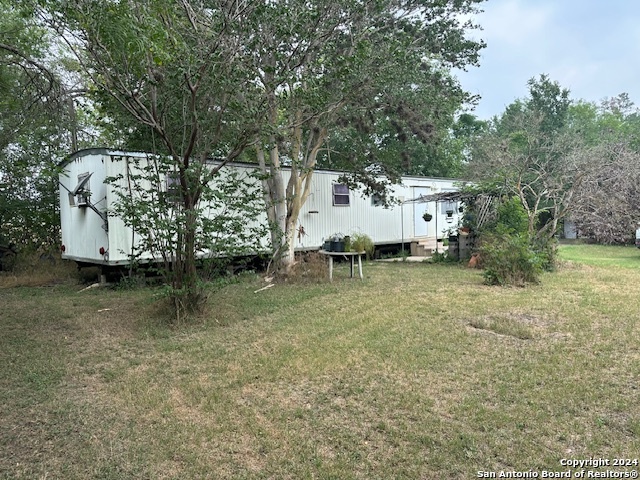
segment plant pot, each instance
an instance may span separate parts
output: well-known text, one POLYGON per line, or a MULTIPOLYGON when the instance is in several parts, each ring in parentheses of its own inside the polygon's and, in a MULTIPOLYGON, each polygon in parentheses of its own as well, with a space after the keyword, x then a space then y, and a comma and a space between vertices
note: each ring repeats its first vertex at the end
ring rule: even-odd
POLYGON ((325 251, 331 251, 331 241, 325 241, 323 244, 322 249, 325 251))
POLYGON ((336 252, 344 252, 345 250, 345 245, 344 241, 332 241, 331 244, 331 251, 336 252))

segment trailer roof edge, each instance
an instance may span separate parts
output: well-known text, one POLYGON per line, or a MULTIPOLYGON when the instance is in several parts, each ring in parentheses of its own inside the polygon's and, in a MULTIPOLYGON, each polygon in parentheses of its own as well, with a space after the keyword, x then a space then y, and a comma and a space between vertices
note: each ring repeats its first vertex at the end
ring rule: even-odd
MULTIPOLYGON (((72 153, 59 163, 57 167, 63 167, 79 157, 98 154, 99 155, 119 156, 140 157, 146 157, 150 153, 118 150, 105 147, 93 147, 91 148, 82 149, 72 153)), ((402 175, 401 178, 403 182, 415 179, 417 180, 424 179, 469 183, 468 179, 459 178, 413 175, 402 175)), ((348 172, 329 169, 318 168, 314 171, 332 173, 344 175, 348 175, 348 172)), ((252 162, 233 161, 228 165, 245 166, 258 165, 252 162)), ((213 163, 217 160, 213 158, 213 163)), ((286 165, 284 168, 288 168, 286 165)))

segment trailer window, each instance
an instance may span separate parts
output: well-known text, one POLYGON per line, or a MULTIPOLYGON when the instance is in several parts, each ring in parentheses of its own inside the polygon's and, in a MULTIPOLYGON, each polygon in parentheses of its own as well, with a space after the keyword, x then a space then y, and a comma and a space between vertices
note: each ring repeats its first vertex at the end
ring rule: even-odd
POLYGON ((78 175, 78 184, 74 190, 78 193, 76 193, 75 204, 78 206, 85 206, 88 204, 91 193, 90 186, 90 179, 91 175, 89 172, 78 175))
POLYGON ((443 214, 447 214, 450 212, 454 213, 457 212, 458 208, 458 202, 452 201, 444 201, 440 204, 441 206, 441 213, 443 214))
POLYGON ((383 202, 382 197, 378 194, 373 194, 371 198, 372 202, 371 203, 373 207, 383 206, 383 202))
POLYGON ((181 199, 181 190, 180 183, 179 172, 169 172, 166 177, 166 188, 167 200, 174 203, 178 203, 181 199))
POLYGON ((349 189, 347 185, 341 184, 333 184, 332 189, 333 187, 333 206, 350 206, 350 200, 349 189))

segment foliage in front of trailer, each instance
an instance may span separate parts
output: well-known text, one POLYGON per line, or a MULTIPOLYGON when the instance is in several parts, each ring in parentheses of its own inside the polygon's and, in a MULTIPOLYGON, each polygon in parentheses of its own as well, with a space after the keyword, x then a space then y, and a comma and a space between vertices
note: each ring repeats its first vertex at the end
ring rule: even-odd
POLYGON ((537 283, 543 270, 551 270, 555 267, 556 256, 555 239, 537 238, 528 231, 529 225, 527 213, 519 198, 515 196, 509 199, 503 199, 497 210, 497 216, 496 223, 487 225, 481 234, 480 253, 484 269, 484 275, 486 283, 494 285, 512 285, 521 286, 537 283))
MULTIPOLYGON (((232 257, 255 253, 265 247, 259 243, 266 235, 265 226, 256 220, 262 210, 257 183, 250 173, 229 168, 220 172, 213 181, 202 185, 202 195, 194 209, 185 209, 182 199, 183 191, 176 166, 171 158, 151 155, 141 158, 133 158, 123 173, 107 179, 117 197, 111 215, 119 217, 135 236, 131 252, 121 252, 130 255, 133 264, 143 255, 150 253, 153 258, 160 260, 157 267, 167 286, 164 291, 174 309, 177 322, 203 304, 206 299, 204 284, 198 282, 193 288, 184 280, 186 260, 190 254, 189 243, 184 232, 195 231, 195 256, 209 259, 209 263, 223 263, 232 257)), ((188 170, 187 175, 195 173, 188 170)))

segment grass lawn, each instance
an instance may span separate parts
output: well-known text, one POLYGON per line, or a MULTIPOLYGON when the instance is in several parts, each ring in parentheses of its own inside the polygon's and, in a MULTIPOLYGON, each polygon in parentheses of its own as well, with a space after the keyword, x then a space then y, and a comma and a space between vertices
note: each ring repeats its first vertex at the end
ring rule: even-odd
POLYGON ((333 284, 281 285, 255 293, 264 283, 251 276, 211 296, 211 313, 197 325, 171 329, 157 320, 159 308, 150 301, 150 290, 88 290, 71 284, 0 289, 0 478, 321 479, 478 479, 478 471, 567 471, 560 459, 640 458, 640 270, 633 267, 640 251, 592 246, 570 246, 560 249, 565 262, 557 273, 545 275, 540 285, 524 289, 483 286, 481 272, 456 266, 398 263, 366 264, 364 282, 349 279, 345 264, 338 266, 333 284))
POLYGON ((581 244, 572 244, 570 245, 562 245, 560 248, 562 258, 568 260, 596 266, 617 266, 629 268, 640 268, 640 249, 634 246, 608 246, 581 244))

